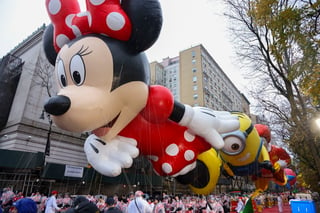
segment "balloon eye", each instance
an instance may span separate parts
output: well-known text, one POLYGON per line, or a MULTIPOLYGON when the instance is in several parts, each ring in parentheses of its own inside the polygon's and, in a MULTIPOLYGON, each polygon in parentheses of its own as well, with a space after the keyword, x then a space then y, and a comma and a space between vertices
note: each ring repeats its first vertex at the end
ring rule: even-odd
POLYGON ((62 60, 59 60, 58 63, 57 70, 58 80, 60 84, 61 87, 66 87, 67 85, 67 80, 65 71, 64 64, 62 60))
POLYGON ((232 144, 231 147, 231 149, 237 151, 235 150, 239 150, 240 146, 239 144, 232 144))
POLYGON ((70 64, 70 71, 72 79, 75 84, 79 86, 82 85, 85 79, 85 67, 84 62, 81 56, 77 54, 72 57, 70 64))
POLYGON ((244 150, 245 146, 245 141, 243 141, 243 138, 240 138, 236 136, 233 135, 231 136, 224 137, 224 140, 225 144, 223 149, 222 150, 225 154, 232 155, 236 155, 240 153, 244 150))

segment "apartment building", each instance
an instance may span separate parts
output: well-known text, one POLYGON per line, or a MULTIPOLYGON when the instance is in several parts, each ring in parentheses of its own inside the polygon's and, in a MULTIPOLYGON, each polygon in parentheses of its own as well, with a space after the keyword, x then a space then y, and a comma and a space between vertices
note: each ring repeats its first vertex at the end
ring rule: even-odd
POLYGON ((180 51, 179 56, 172 58, 165 58, 160 62, 151 62, 151 73, 152 79, 151 83, 159 83, 165 86, 171 90, 176 100, 192 106, 203 106, 211 108, 215 110, 240 111, 250 115, 249 102, 245 95, 240 92, 208 52, 202 45, 199 45, 180 51))

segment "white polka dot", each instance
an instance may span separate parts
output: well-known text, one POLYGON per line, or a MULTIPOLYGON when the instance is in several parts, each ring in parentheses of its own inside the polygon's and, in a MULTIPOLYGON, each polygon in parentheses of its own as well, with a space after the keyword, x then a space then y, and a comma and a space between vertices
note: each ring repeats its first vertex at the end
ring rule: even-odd
POLYGON ((184 156, 185 160, 190 161, 194 159, 195 155, 195 153, 191 150, 187 150, 184 154, 184 156))
POLYGON ((159 157, 154 155, 148 155, 150 156, 146 156, 151 160, 157 162, 159 159, 159 157))
POLYGON ((168 163, 163 163, 162 166, 162 170, 167 174, 171 173, 172 171, 172 166, 168 163))
POLYGON ((168 155, 172 156, 176 156, 179 152, 179 147, 175 144, 169 144, 171 145, 167 146, 166 150, 165 150, 168 155))
POLYGON ((56 38, 56 43, 59 48, 61 48, 67 43, 70 41, 68 37, 67 36, 63 34, 59 34, 56 38))
POLYGON ((65 21, 66 25, 70 28, 72 27, 72 21, 75 16, 75 14, 68 14, 70 15, 66 16, 65 21))
POLYGON ((54 15, 58 13, 59 13, 59 12, 61 8, 61 4, 60 0, 50 0, 49 4, 48 5, 48 10, 50 14, 54 15))
POLYGON ((90 3, 96 6, 99 5, 103 4, 105 1, 106 0, 90 0, 90 3))
POLYGON ((191 142, 195 139, 195 135, 192 134, 186 130, 184 133, 184 138, 187 142, 191 142))
POLYGON ((125 20, 123 16, 120 13, 116 12, 112 12, 110 13, 109 13, 106 19, 106 23, 109 28, 115 31, 121 30, 124 26, 125 24, 125 20))
POLYGON ((73 25, 72 28, 72 30, 75 36, 78 37, 82 35, 81 30, 75 25, 73 25))

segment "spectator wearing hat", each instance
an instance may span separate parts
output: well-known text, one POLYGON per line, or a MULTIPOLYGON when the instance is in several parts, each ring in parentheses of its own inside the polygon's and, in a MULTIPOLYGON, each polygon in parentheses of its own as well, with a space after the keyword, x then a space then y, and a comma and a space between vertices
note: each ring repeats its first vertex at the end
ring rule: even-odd
POLYGON ((29 198, 22 198, 15 202, 13 204, 14 208, 10 211, 13 213, 37 213, 37 206, 36 202, 29 198))
POLYGON ((46 204, 45 213, 54 213, 57 211, 55 210, 60 211, 62 210, 57 206, 56 196, 58 195, 58 192, 54 190, 54 191, 51 192, 51 197, 47 200, 46 204))
POLYGON ((66 212, 67 213, 99 213, 100 211, 96 205, 96 204, 91 202, 84 196, 78 196, 75 200, 73 204, 73 208, 68 209, 66 212))
POLYGON ((152 209, 149 204, 143 197, 143 192, 139 190, 135 192, 135 198, 129 203, 128 208, 128 212, 133 213, 151 213, 152 211, 152 209))
POLYGON ((122 211, 114 205, 116 205, 116 202, 113 197, 109 197, 106 199, 106 203, 107 209, 106 207, 105 213, 122 213, 122 211))

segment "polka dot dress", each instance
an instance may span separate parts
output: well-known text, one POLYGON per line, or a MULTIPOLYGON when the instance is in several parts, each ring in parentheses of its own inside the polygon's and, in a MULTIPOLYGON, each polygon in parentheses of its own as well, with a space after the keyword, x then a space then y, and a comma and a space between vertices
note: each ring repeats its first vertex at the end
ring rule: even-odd
POLYGON ((163 90, 160 92, 158 87, 153 87, 151 86, 149 91, 150 97, 154 97, 156 93, 161 93, 157 99, 153 98, 153 102, 148 102, 148 104, 144 110, 150 112, 148 118, 146 119, 142 112, 119 134, 123 136, 136 139, 138 143, 138 147, 141 154, 147 156, 150 160, 153 166, 154 171, 159 175, 164 176, 174 176, 178 174, 181 175, 186 173, 195 167, 195 163, 199 154, 211 148, 211 146, 201 137, 191 134, 187 129, 187 128, 169 120, 165 115, 169 115, 163 109, 159 109, 159 105, 156 103, 166 102, 167 100, 172 98, 172 94, 163 90), (152 117, 156 117, 160 122, 156 122, 152 117), (159 116, 163 114, 163 119, 159 116), (149 110, 148 108, 153 108, 153 110, 149 110))

